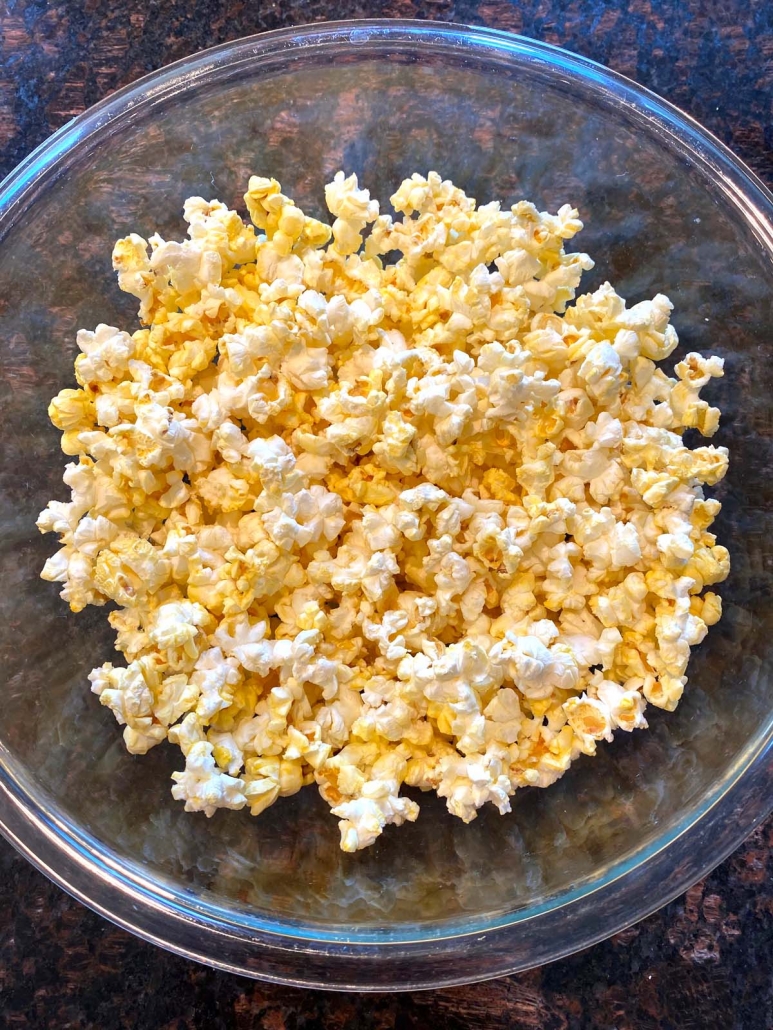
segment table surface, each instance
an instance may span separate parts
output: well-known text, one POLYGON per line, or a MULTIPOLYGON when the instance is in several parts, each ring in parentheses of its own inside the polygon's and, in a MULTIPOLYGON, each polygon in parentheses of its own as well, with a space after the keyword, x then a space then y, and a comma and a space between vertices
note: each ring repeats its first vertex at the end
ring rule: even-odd
MULTIPOLYGON (((608 941, 553 965, 479 985, 420 993, 371 996, 296 990, 249 981, 202 967, 160 951, 102 920, 51 884, 0 839, 0 1025, 17 1028, 121 1028, 313 1030, 320 1027, 407 1030, 414 1027, 645 1030, 769 1030, 773 1025, 773 818, 716 871, 666 908, 608 941)), ((258 31, 333 18, 380 16, 428 18, 489 25, 560 45, 604 63, 658 92, 700 120, 773 187, 773 6, 765 0, 467 0, 335 0, 70 0, 0 0, 0 176, 8 171, 55 129, 113 90, 162 65, 209 46, 258 31)))

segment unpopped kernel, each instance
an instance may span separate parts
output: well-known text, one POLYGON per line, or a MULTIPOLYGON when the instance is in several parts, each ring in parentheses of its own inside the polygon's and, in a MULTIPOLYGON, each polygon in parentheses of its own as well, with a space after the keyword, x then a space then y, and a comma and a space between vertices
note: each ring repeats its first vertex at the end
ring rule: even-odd
POLYGON ((185 761, 171 791, 190 812, 248 808, 253 815, 313 782, 339 819, 344 851, 372 844, 388 824, 415 820, 420 809, 402 785, 437 791, 453 814, 469 822, 486 801, 506 813, 517 787, 554 783, 576 758, 620 730, 643 728, 648 703, 673 711, 682 695, 690 649, 721 616, 721 602, 709 588, 729 575, 728 553, 708 530, 721 506, 703 495, 728 469, 725 447, 684 445, 684 428, 712 436, 720 414, 699 395, 711 378, 722 376, 722 359, 689 353, 669 377, 658 365, 678 345, 665 295, 628 307, 609 284, 574 300, 588 256, 563 250, 582 226, 575 209, 542 214, 530 203, 480 205, 435 173, 405 180, 390 200, 399 217, 385 215, 356 178, 339 172, 325 190, 333 227, 305 215, 272 179, 252 177, 245 198, 252 225, 219 202, 193 198, 184 205, 189 237, 182 242, 129 235, 112 252, 120 288, 138 298, 141 327, 132 334, 104 324, 78 334, 77 388, 62 390, 48 410, 71 462, 63 475, 72 500, 51 502, 38 520, 40 531, 59 533, 62 547, 45 563, 42 578, 60 583, 72 610, 116 602, 109 618, 126 665, 105 664, 90 673, 92 688, 122 726, 127 750, 140 755, 167 739, 179 746, 185 761))

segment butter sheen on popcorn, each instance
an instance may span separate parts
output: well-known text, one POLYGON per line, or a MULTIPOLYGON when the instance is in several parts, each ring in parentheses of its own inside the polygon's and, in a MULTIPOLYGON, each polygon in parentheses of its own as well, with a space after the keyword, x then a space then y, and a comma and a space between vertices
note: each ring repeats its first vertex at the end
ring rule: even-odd
POLYGON ((721 616, 721 599, 709 588, 729 575, 729 554, 709 530, 721 507, 703 493, 727 472, 727 448, 684 445, 685 428, 713 436, 720 416, 699 394, 724 368, 721 358, 687 354, 670 378, 658 365, 678 344, 664 295, 628 307, 609 284, 574 300, 588 256, 563 250, 583 225, 568 204, 550 216, 529 203, 480 205, 435 173, 407 178, 390 200, 399 217, 386 216, 354 177, 339 172, 324 191, 333 227, 305 215, 274 180, 252 176, 245 199, 252 225, 217 201, 190 198, 183 208, 189 237, 182 242, 129 235, 112 252, 120 288, 138 299, 141 327, 132 334, 104 324, 78 334, 77 388, 62 389, 48 411, 61 433, 70 501, 51 501, 38 520, 40 531, 58 533, 61 546, 42 569, 74 611, 115 601, 110 618, 125 665, 107 663, 89 674, 93 690, 118 719, 129 752, 142 754, 166 739, 179 746, 185 762, 171 790, 190 812, 246 808, 254 815, 313 782, 339 820, 342 849, 353 852, 374 842, 387 825, 416 820, 420 806, 401 793, 403 785, 434 791, 467 823, 487 801, 505 813, 518 786, 547 786, 616 732, 646 727, 646 706, 675 709, 683 692, 690 651, 721 616))

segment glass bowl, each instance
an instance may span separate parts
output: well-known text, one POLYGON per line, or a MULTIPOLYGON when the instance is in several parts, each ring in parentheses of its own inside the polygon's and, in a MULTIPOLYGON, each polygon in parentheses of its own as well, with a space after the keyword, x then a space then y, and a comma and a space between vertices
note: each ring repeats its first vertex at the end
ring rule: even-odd
POLYGON ((439 986, 491 977, 556 959, 629 925, 677 895, 727 855, 769 809, 771 782, 773 602, 772 267, 772 198, 756 178, 687 116, 617 75, 550 46, 487 30, 391 21, 318 25, 260 35, 183 60, 112 96, 58 132, 4 182, 0 196, 1 572, 0 816, 6 837, 63 888, 121 926, 183 955, 250 976, 302 985, 376 990, 439 986), (609 278, 631 302, 663 291, 671 297, 683 348, 720 353, 728 374, 712 390, 724 413, 718 442, 731 447, 731 471, 715 493, 725 505, 716 531, 732 552, 733 574, 723 588, 726 613, 691 660, 689 685, 677 713, 651 712, 651 729, 604 746, 595 760, 583 759, 552 789, 518 791, 508 817, 487 810, 469 827, 447 815, 440 799, 422 796, 418 823, 387 831, 374 848, 352 856, 339 852, 337 824, 314 789, 281 801, 258 819, 222 810, 211 820, 186 814, 170 795, 170 772, 179 764, 176 750, 162 745, 143 758, 127 755, 113 717, 88 690, 87 672, 113 653, 104 609, 73 615, 38 573, 54 542, 37 534, 34 518, 50 497, 62 497, 62 455, 45 411, 50 396, 71 382, 76 329, 101 322, 133 326, 136 303, 118 291, 110 265, 111 243, 129 231, 181 236, 181 203, 195 193, 238 205, 250 172, 275 176, 309 212, 322 212, 323 186, 338 168, 354 171, 383 203, 404 175, 436 168, 480 200, 528 198, 551 210, 571 200, 587 223, 580 243, 598 262, 584 282, 589 289, 609 278))

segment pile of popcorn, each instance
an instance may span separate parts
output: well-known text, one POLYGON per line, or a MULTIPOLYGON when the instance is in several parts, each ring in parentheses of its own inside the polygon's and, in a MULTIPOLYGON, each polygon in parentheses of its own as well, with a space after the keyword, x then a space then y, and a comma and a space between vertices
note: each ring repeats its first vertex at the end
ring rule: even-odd
POLYGON ((670 377, 656 365, 678 345, 665 295, 628 307, 609 284, 573 301, 588 255, 563 251, 582 225, 571 206, 547 215, 528 203, 480 205, 435 173, 406 179, 391 199, 396 219, 340 171, 324 191, 333 227, 305 215, 272 179, 251 177, 245 199, 252 225, 217 201, 187 200, 188 240, 126 236, 112 252, 120 288, 138 298, 142 328, 131 334, 105 324, 78 333, 77 389, 62 389, 48 410, 71 462, 63 475, 72 500, 49 502, 37 526, 60 535, 62 546, 42 570, 74 611, 113 601, 110 617, 126 666, 102 665, 90 674, 92 689, 120 722, 128 751, 140 755, 168 738, 186 759, 171 791, 190 812, 248 808, 253 815, 313 782, 338 818, 345 852, 371 845, 387 824, 416 820, 419 809, 402 785, 436 791, 465 823, 489 800, 504 814, 518 786, 547 786, 616 731, 646 727, 646 705, 674 710, 683 691, 690 652, 722 614, 720 598, 706 589, 729 575, 728 553, 708 530, 721 505, 702 491, 724 477, 729 459, 724 447, 684 445, 683 429, 713 435, 720 415, 699 394, 722 371, 722 359, 689 353, 670 377))

